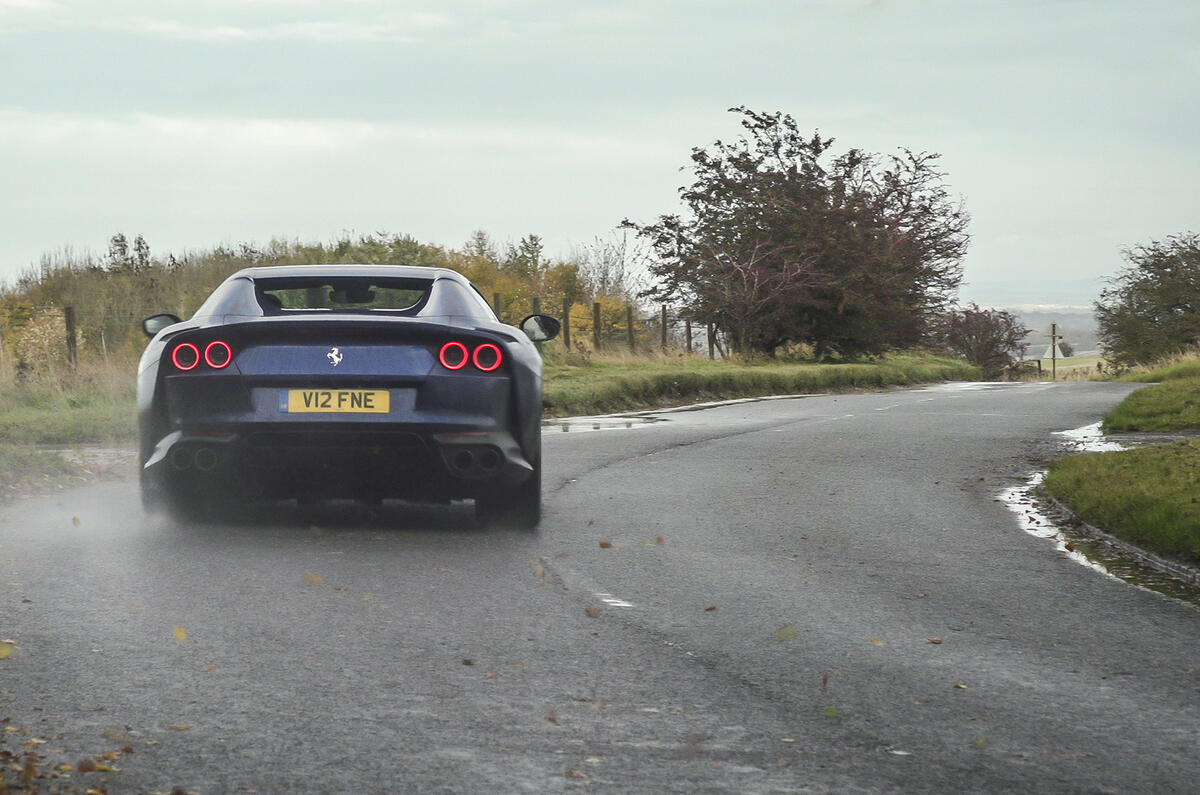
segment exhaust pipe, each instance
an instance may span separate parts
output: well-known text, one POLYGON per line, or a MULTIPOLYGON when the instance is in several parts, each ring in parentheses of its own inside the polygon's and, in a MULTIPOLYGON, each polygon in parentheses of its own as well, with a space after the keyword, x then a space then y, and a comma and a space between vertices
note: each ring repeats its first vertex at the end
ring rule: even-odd
POLYGON ((202 447, 197 450, 194 455, 194 465, 198 471, 209 472, 216 468, 219 459, 217 454, 212 448, 202 447))
POLYGON ((481 453, 478 460, 480 469, 487 473, 491 473, 497 470, 501 464, 501 457, 498 451, 492 448, 486 448, 481 453))
POLYGON ((463 449, 455 452, 451 458, 450 463, 455 472, 461 475, 468 475, 473 466, 475 461, 474 453, 468 449, 463 449))
POLYGON ((174 469, 181 471, 189 469, 192 465, 193 461, 193 457, 191 451, 183 447, 177 446, 171 450, 169 457, 169 462, 174 469))

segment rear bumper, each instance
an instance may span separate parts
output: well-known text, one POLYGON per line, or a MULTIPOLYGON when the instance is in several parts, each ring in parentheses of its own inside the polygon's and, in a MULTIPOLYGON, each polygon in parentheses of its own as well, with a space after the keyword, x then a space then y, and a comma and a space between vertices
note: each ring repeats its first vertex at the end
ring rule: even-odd
POLYGON ((218 491, 244 499, 319 498, 346 497, 376 499, 392 497, 433 502, 473 497, 522 484, 534 475, 534 467, 511 432, 497 429, 468 429, 440 426, 363 426, 307 424, 303 427, 258 424, 245 427, 228 426, 170 432, 156 442, 142 468, 142 484, 152 490, 179 492, 218 491))

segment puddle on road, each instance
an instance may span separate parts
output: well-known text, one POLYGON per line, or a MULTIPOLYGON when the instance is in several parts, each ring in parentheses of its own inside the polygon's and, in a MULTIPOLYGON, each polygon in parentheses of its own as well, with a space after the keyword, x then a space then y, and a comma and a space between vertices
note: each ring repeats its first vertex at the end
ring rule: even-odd
MULTIPOLYGON (((998 497, 1018 518, 1021 528, 1033 536, 1052 541, 1060 555, 1101 573, 1132 585, 1178 599, 1200 608, 1200 587, 1140 562, 1103 539, 1095 538, 1076 528, 1078 520, 1038 497, 1036 492, 1045 475, 1044 471, 1034 474, 1026 484, 1005 490, 998 497)), ((1102 435, 1100 422, 1088 426, 1053 434, 1063 438, 1075 452, 1105 452, 1127 449, 1123 445, 1102 435)))

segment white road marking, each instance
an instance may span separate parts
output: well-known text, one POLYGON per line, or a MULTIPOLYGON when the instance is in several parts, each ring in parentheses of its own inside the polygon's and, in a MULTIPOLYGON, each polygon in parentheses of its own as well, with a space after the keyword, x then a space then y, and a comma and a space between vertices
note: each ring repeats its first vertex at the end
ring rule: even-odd
POLYGON ((608 606, 613 607, 630 608, 635 607, 635 605, 627 601, 615 597, 607 593, 595 593, 594 596, 595 596, 608 606))

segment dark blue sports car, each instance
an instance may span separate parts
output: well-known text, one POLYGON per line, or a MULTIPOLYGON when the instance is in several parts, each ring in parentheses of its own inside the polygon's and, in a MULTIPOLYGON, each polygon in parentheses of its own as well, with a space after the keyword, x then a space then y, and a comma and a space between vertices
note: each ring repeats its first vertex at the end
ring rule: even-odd
POLYGON ((146 318, 142 327, 151 339, 139 365, 138 400, 142 499, 145 507, 201 519, 250 502, 297 499, 303 502, 348 498, 374 503, 389 498, 431 503, 473 498, 479 519, 533 527, 540 519, 542 364, 535 342, 551 339, 559 332, 559 321, 544 315, 530 315, 518 328, 501 323, 480 293, 460 274, 446 269, 377 265, 309 265, 242 269, 225 280, 187 322, 167 313, 146 318))

